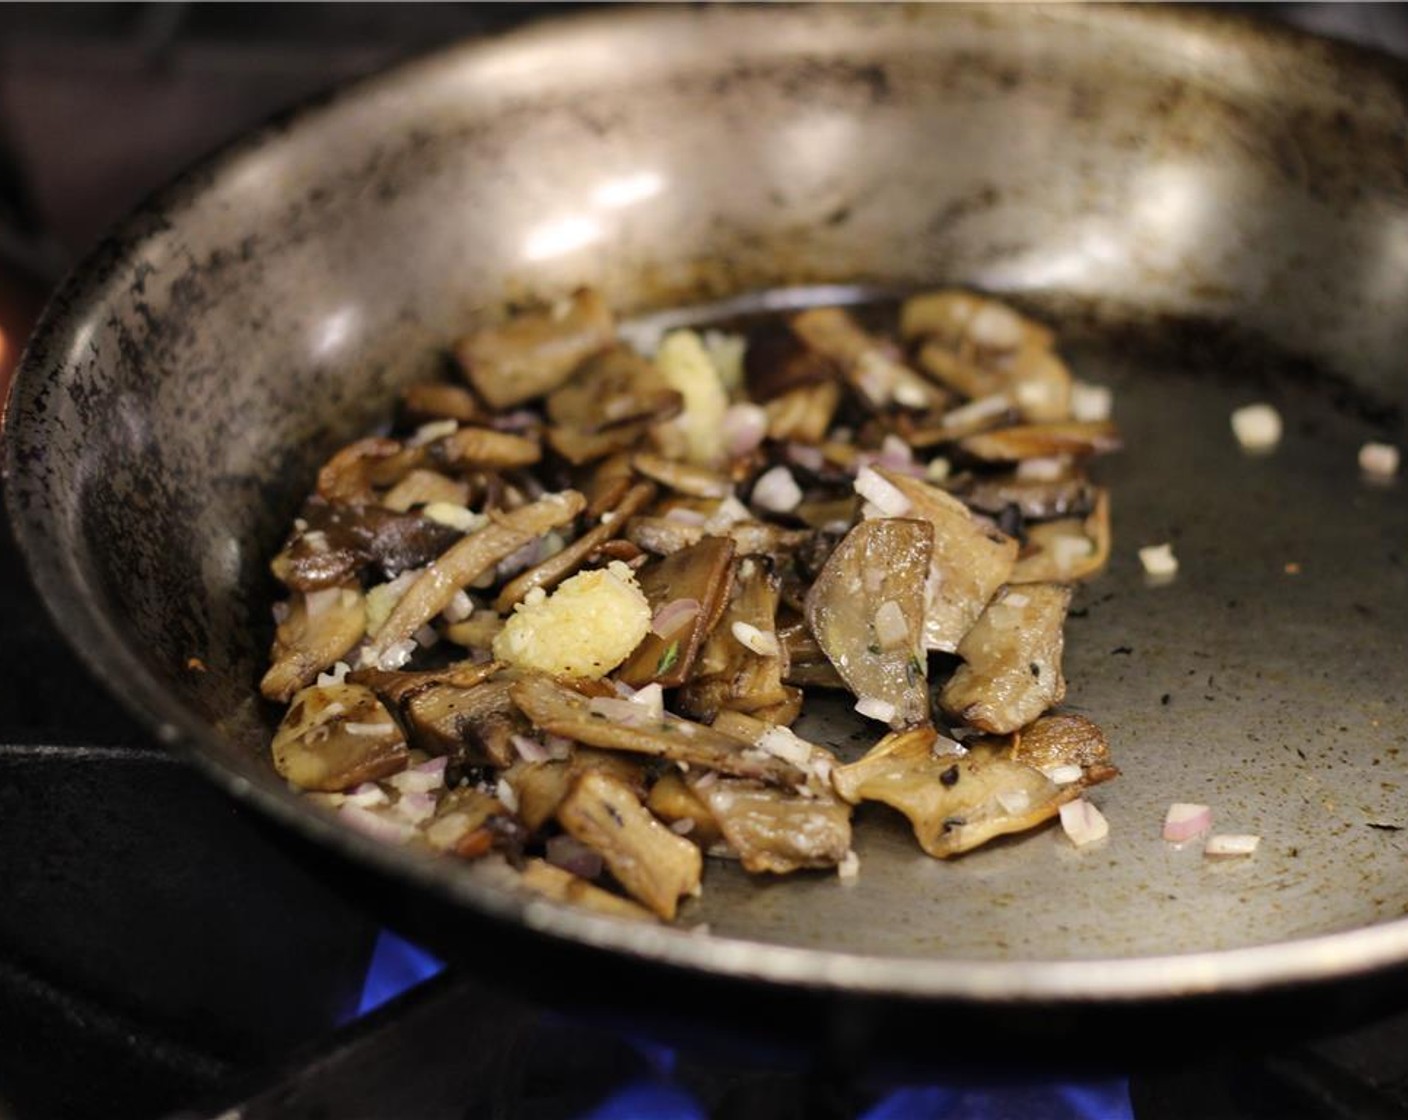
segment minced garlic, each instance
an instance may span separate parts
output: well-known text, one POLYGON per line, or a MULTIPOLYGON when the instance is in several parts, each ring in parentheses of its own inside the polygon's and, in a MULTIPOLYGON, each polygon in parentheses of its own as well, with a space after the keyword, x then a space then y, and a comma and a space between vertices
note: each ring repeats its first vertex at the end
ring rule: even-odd
POLYGON ((551 596, 537 588, 530 592, 493 640, 493 657, 509 665, 559 676, 599 679, 623 662, 648 633, 652 616, 650 605, 629 567, 617 560, 604 569, 582 572, 563 582, 551 596))

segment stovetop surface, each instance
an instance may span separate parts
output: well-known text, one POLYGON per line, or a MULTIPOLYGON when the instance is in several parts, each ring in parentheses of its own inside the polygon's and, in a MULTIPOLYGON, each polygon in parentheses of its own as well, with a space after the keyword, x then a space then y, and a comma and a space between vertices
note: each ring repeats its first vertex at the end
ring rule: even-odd
MULTIPOLYGON (((339 893, 290 854, 288 838, 163 751, 89 676, 41 607, 7 528, 0 528, 0 930, 0 1120, 235 1115, 249 1116, 760 1117, 788 1116, 1102 1118, 1408 1117, 1408 1012, 1280 1052, 1215 1060, 1177 1061, 1178 1041, 1151 1040, 1150 1066, 1074 1082, 879 1082, 820 1057, 732 1066, 707 1046, 685 1050, 529 1003, 464 970, 441 974, 365 1016, 370 967, 393 989, 435 966, 393 957, 399 945, 355 898, 339 893)), ((34 8, 0 17, 0 258, 41 294, 91 238, 181 165, 294 99, 444 40, 531 17, 546 5, 496 12, 473 5, 251 8, 237 21, 216 6, 98 4, 71 10, 67 20, 34 8), (140 115, 142 130, 118 127, 140 115)), ((1402 6, 1274 5, 1302 25, 1408 53, 1408 22, 1402 6)))

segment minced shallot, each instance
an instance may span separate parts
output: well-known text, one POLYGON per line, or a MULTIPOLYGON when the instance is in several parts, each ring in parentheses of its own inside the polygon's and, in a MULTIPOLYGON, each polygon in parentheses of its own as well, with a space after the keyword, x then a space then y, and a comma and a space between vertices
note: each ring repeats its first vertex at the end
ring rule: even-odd
POLYGON ((1166 813, 1162 834, 1164 840, 1176 843, 1184 842, 1207 831, 1212 825, 1212 812, 1209 806, 1198 804, 1177 802, 1170 805, 1166 813))

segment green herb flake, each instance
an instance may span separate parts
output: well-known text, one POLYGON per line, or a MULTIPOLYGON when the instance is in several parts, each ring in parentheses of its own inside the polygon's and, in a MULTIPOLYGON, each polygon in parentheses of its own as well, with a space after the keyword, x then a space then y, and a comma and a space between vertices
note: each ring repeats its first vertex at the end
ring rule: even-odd
POLYGON ((659 659, 656 669, 656 675, 661 675, 666 673, 675 666, 679 659, 679 643, 677 639, 669 645, 659 659))

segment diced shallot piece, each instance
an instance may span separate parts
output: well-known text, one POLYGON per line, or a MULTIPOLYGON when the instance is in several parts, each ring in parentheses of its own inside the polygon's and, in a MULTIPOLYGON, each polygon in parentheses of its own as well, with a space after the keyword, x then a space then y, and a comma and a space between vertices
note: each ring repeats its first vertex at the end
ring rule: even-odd
POLYGON ((1231 424, 1235 435, 1242 448, 1249 452, 1266 452, 1275 448, 1281 439, 1282 431, 1282 420, 1276 409, 1269 404, 1257 403, 1237 409, 1231 414, 1231 424))
POLYGON ((762 630, 756 626, 741 620, 732 622, 731 631, 737 641, 752 652, 763 657, 776 657, 780 655, 781 649, 775 633, 762 630))
POLYGON ((721 423, 724 442, 727 453, 733 457, 745 455, 757 448, 767 434, 768 418, 766 411, 759 405, 748 402, 741 402, 728 406, 721 423))
POLYGON ((1187 803, 1172 803, 1167 811, 1163 828, 1163 839, 1179 844, 1205 832, 1212 826, 1212 812, 1210 806, 1187 803))
POLYGON ((854 706, 854 710, 864 716, 888 723, 894 719, 896 714, 895 705, 885 700, 870 697, 859 699, 854 706))
POLYGON ((1209 837, 1204 848, 1205 856, 1215 858, 1242 857, 1252 855, 1260 844, 1259 835, 1243 834, 1220 834, 1209 837))
POLYGON ((1393 478, 1398 472, 1400 460, 1400 452, 1396 446, 1377 442, 1368 442, 1363 445, 1358 454, 1358 462, 1361 470, 1365 475, 1379 479, 1393 478))
POLYGON ((1169 543, 1141 547, 1138 552, 1141 564, 1148 575, 1157 578, 1170 578, 1178 572, 1178 562, 1169 543))
POLYGON ((1066 834, 1076 847, 1083 847, 1104 839, 1109 834, 1108 822, 1096 807, 1084 798, 1080 798, 1061 805, 1059 810, 1062 826, 1066 834))
POLYGON ((752 491, 752 500, 754 504, 766 510, 777 513, 789 513, 802 502, 803 494, 788 468, 780 465, 770 469, 759 477, 752 491))
POLYGON ((681 598, 670 601, 659 608, 653 616, 650 630, 660 638, 668 638, 693 620, 701 609, 701 602, 696 598, 681 598))
POLYGON ((854 483, 854 490, 878 509, 884 517, 896 518, 905 516, 911 508, 911 503, 908 497, 895 486, 866 465, 861 468, 854 483))

